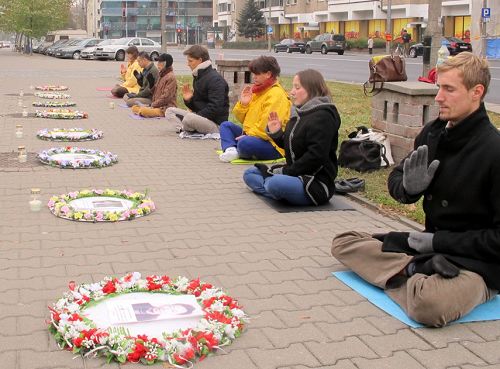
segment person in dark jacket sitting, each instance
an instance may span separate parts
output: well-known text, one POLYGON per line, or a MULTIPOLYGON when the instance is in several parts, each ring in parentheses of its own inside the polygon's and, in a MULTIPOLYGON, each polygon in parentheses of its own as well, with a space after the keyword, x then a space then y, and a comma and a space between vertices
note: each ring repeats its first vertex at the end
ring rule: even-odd
POLYGON ((152 61, 150 55, 146 52, 140 52, 137 59, 139 66, 143 68, 143 72, 134 71, 134 74, 140 87, 139 91, 136 93, 128 93, 123 96, 124 100, 129 107, 136 105, 150 105, 152 102, 152 91, 155 84, 159 77, 159 73, 157 68, 152 61))
POLYGON ((442 326, 465 315, 478 305, 494 297, 500 289, 500 197, 498 193, 500 181, 500 132, 490 122, 483 103, 491 78, 487 62, 471 53, 465 52, 447 60, 437 67, 437 83, 439 90, 435 98, 439 106, 439 118, 425 125, 415 140, 414 149, 389 175, 389 191, 396 200, 403 203, 414 203, 423 197, 423 206, 426 217, 424 232, 395 232, 373 235, 363 232, 349 232, 338 235, 333 241, 332 255, 368 282, 385 289, 387 294, 413 319, 428 326, 442 326))
POLYGON ((297 73, 294 77, 292 89, 290 94, 294 102, 290 119, 284 131, 281 123, 276 112, 271 112, 269 116, 267 132, 277 145, 285 150, 286 164, 282 165, 267 166, 262 164, 257 164, 245 172, 243 178, 249 188, 258 194, 278 200, 283 200, 294 205, 320 205, 328 202, 333 195, 335 187, 334 182, 338 171, 336 152, 338 144, 338 132, 341 120, 336 108, 331 99, 331 94, 321 74, 317 70, 308 69, 297 73))
POLYGON ((187 56, 187 63, 192 71, 193 77, 193 90, 188 84, 184 84, 182 88, 182 94, 184 102, 190 111, 173 107, 166 110, 165 116, 179 127, 186 132, 200 133, 204 134, 211 133, 218 133, 220 124, 228 119, 229 111, 229 88, 227 83, 224 79, 212 66, 207 49, 200 45, 193 45, 182 53, 187 56))

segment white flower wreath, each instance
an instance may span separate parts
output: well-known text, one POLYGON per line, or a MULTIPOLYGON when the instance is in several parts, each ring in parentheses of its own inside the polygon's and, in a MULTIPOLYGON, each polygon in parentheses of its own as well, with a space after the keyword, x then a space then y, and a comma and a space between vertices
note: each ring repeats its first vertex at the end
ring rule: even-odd
POLYGON ((41 111, 36 110, 35 115, 36 117, 56 119, 83 119, 88 118, 88 114, 86 112, 76 111, 69 109, 49 109, 41 111))
POLYGON ((92 355, 106 356, 108 363, 115 361, 120 363, 131 362, 151 365, 159 361, 165 361, 178 368, 191 367, 197 358, 202 359, 220 347, 232 343, 241 333, 248 319, 236 300, 227 295, 220 289, 196 279, 191 281, 184 277, 171 279, 167 276, 152 275, 142 279, 140 273, 134 272, 119 278, 108 278, 96 283, 77 285, 70 281, 69 290, 50 308, 50 320, 49 329, 53 334, 60 348, 68 350, 86 357, 92 355), (145 335, 130 336, 125 328, 104 329, 96 326, 85 314, 85 309, 107 298, 134 292, 162 293, 176 295, 193 295, 205 314, 196 327, 169 333, 163 333, 162 337, 149 338, 145 335))
POLYGON ((59 147, 53 148, 39 152, 37 156, 42 163, 63 168, 79 169, 88 168, 100 168, 113 165, 118 161, 118 156, 109 152, 105 152, 97 150, 74 147, 69 146, 67 147, 59 147), (71 159, 67 158, 58 158, 59 154, 74 154, 71 159), (81 154, 79 158, 77 154, 81 154))
POLYGON ((71 98, 71 95, 63 93, 55 92, 36 92, 35 91, 34 96, 47 99, 67 99, 71 98))
POLYGON ((32 106, 37 107, 67 107, 76 106, 76 102, 70 101, 36 101, 32 103, 32 106))
POLYGON ((69 89, 67 86, 59 85, 43 85, 41 86, 37 86, 36 85, 35 90, 46 91, 65 91, 69 89))
POLYGON ((99 130, 93 128, 89 129, 79 128, 53 128, 51 129, 45 128, 37 132, 37 137, 43 140, 58 141, 80 141, 95 140, 99 139, 103 137, 103 132, 99 130))
POLYGON ((52 196, 47 204, 50 210, 54 215, 65 219, 88 222, 114 222, 118 221, 129 220, 149 214, 155 210, 155 205, 151 199, 145 193, 133 192, 125 190, 121 191, 107 189, 103 190, 94 189, 88 190, 75 191, 57 196, 52 196), (71 206, 71 201, 87 197, 113 197, 119 199, 124 199, 132 202, 133 206, 127 210, 119 211, 81 210, 76 209, 71 206))

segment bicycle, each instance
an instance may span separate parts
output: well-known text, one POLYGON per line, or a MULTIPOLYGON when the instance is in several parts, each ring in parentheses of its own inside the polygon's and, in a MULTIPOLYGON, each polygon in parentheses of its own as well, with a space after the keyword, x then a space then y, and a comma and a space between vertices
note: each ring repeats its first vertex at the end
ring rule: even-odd
POLYGON ((397 43, 393 50, 393 55, 397 55, 404 58, 405 57, 405 53, 403 45, 401 43, 397 43))

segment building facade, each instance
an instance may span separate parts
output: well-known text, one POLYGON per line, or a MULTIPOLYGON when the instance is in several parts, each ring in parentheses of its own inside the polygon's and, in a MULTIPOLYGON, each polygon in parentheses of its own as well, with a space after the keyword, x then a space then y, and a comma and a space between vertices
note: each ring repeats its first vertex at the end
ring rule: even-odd
MULTIPOLYGON (((134 37, 146 37, 160 42, 161 38, 160 20, 161 0, 89 0, 87 4, 87 23, 89 34, 97 33, 97 36, 104 39, 109 38, 134 37)), ((206 40, 206 31, 212 28, 212 0, 166 0, 165 36, 168 44, 181 43, 200 43, 206 40)))
MULTIPOLYGON (((351 40, 365 39, 371 36, 385 40, 387 12, 387 0, 374 1, 360 0, 254 0, 265 16, 267 22, 273 29, 272 38, 276 41, 286 38, 310 39, 321 33, 329 32, 345 34, 346 38, 351 40)), ((400 37, 401 30, 405 29, 412 34, 413 40, 420 41, 427 21, 429 0, 392 0, 391 13, 391 32, 394 40, 400 37)), ((454 36, 466 40, 470 40, 472 0, 443 0, 442 7, 442 17, 443 35, 448 36, 454 36)), ((232 40, 226 36, 236 33, 236 20, 246 0, 214 0, 214 10, 213 17, 214 27, 228 30, 224 32, 225 40, 232 40)))

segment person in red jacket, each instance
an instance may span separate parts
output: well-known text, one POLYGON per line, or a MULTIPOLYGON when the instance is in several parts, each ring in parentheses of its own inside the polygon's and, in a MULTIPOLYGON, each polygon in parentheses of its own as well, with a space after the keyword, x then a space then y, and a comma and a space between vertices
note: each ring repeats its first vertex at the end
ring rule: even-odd
POLYGON ((159 72, 159 79, 156 83, 153 88, 152 102, 150 106, 142 106, 136 105, 131 108, 134 113, 145 117, 163 117, 167 108, 172 107, 176 107, 177 89, 177 82, 172 68, 173 60, 172 55, 164 53, 160 55, 157 61, 157 64, 159 72))

